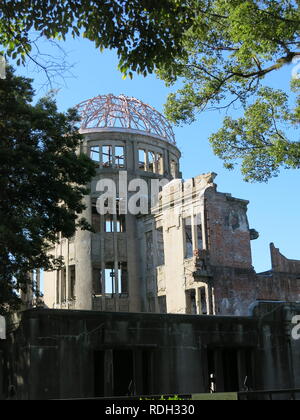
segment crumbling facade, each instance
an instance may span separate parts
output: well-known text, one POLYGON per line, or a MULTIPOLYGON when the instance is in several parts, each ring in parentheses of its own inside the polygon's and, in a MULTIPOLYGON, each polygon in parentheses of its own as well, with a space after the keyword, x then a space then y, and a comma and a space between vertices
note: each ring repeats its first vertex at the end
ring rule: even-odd
MULTIPOLYGON (((26 310, 7 320, 6 340, 0 340, 0 399, 21 399, 25 400, 130 396, 173 394, 191 395, 197 393, 240 392, 247 399, 265 399, 265 393, 249 394, 253 390, 293 389, 294 399, 300 399, 300 352, 299 348, 300 330, 300 261, 288 260, 271 244, 272 269, 268 272, 257 274, 252 266, 251 241, 258 238, 258 232, 249 225, 247 214, 248 202, 218 191, 214 173, 203 174, 186 181, 182 179, 179 163, 180 156, 171 127, 157 111, 135 99, 110 95, 95 98, 81 104, 83 141, 79 153, 87 153, 96 162, 97 174, 89 186, 90 194, 85 197, 85 217, 94 231, 77 231, 73 238, 62 238, 48 253, 64 260, 65 265, 61 270, 44 273, 44 308, 26 310)), ((275 394, 278 399, 289 399, 291 394, 287 391, 275 394)), ((26 299, 40 305, 29 292, 26 299)), ((40 274, 36 273, 34 279, 39 286, 40 274)))
POLYGON ((252 265, 250 242, 258 238, 258 233, 249 226, 247 215, 248 202, 217 191, 214 173, 205 174, 186 181, 182 180, 179 165, 180 154, 171 128, 162 115, 150 107, 133 98, 115 97, 109 95, 95 98, 80 105, 82 120, 81 132, 85 138, 80 151, 89 155, 97 163, 97 174, 90 184, 90 195, 85 198, 86 209, 84 215, 95 231, 78 231, 72 239, 60 238, 60 243, 49 252, 57 257, 64 256, 65 269, 54 272, 47 272, 44 276, 44 300, 47 307, 57 309, 74 309, 119 312, 138 312, 213 315, 247 315, 252 304, 258 300, 300 301, 300 262, 287 260, 271 245, 272 269, 269 273, 256 274, 252 265), (115 198, 106 197, 107 214, 99 213, 98 198, 110 189, 115 189, 115 198), (146 192, 142 192, 138 184, 141 179, 148 188, 146 192), (141 203, 146 201, 148 212, 141 211, 141 203), (135 202, 135 211, 129 208, 135 202))
MULTIPOLYGON (((45 304, 50 308, 58 308, 130 312, 143 312, 147 306, 143 280, 141 276, 141 259, 138 241, 138 214, 132 214, 125 203, 134 200, 136 180, 142 179, 151 191, 151 181, 163 179, 167 182, 174 178, 180 177, 179 168, 180 153, 174 143, 173 136, 167 123, 159 123, 160 114, 135 100, 122 97, 117 99, 116 105, 108 97, 96 123, 96 127, 90 128, 91 121, 86 121, 86 125, 80 129, 85 138, 81 151, 88 154, 97 163, 97 175, 90 185, 90 196, 85 198, 86 209, 84 216, 94 229, 94 233, 79 230, 71 241, 61 237, 60 244, 49 251, 53 256, 63 256, 66 263, 65 270, 45 273, 45 304), (99 190, 99 181, 107 184, 111 183, 114 197, 108 197, 108 214, 99 214, 96 207, 99 190), (129 124, 124 127, 109 126, 109 121, 113 126, 117 119, 129 124), (142 121, 144 117, 143 128, 133 122, 142 121), (105 112, 106 118, 102 127, 102 117, 105 112), (144 125, 149 121, 148 126, 144 125)), ((148 191, 146 196, 136 200, 146 199, 148 208, 148 191)), ((93 108, 92 116, 94 113, 95 100, 89 105, 93 108)), ((98 99, 95 105, 99 106, 98 99)))
MULTIPOLYGON (((0 398, 7 398, 7 389, 14 389, 14 399, 27 400, 46 400, 51 399, 115 397, 151 395, 191 395, 199 393, 298 389, 296 398, 300 400, 300 351, 299 340, 293 339, 294 317, 300 314, 300 304, 260 303, 253 308, 252 315, 248 317, 212 316, 191 316, 176 314, 149 314, 54 310, 40 309, 23 311, 10 327, 6 342, 0 342, 0 374, 2 369, 3 375, 0 379, 0 398), (2 364, 1 348, 5 356, 2 364)), ((249 399, 264 399, 264 393, 245 396, 249 399)), ((289 399, 284 392, 275 398, 289 399)))

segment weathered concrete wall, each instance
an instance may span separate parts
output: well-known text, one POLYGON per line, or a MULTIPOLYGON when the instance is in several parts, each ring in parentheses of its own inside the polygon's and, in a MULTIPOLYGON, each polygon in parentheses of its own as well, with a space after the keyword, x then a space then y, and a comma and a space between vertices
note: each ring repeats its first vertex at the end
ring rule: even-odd
MULTIPOLYGON (((156 229, 163 229, 165 265, 156 269, 158 294, 166 298, 168 313, 189 313, 246 316, 249 311, 249 307, 258 300, 296 301, 300 300, 300 261, 288 260, 271 244, 272 270, 266 273, 256 274, 252 265, 251 241, 259 236, 256 231, 250 229, 247 217, 247 209, 248 201, 237 199, 228 194, 218 192, 214 181, 216 174, 212 173, 199 176, 186 181, 174 180, 164 187, 155 210, 156 229), (202 224, 202 249, 197 242, 197 228, 193 222, 189 233, 192 237, 192 253, 187 257, 185 248, 186 244, 184 220, 188 217, 202 224)), ((157 241, 153 248, 158 248, 157 241)))
MULTIPOLYGON (((191 279, 193 271, 184 264, 187 260, 186 251, 185 220, 190 219, 192 223, 190 227, 193 244, 192 252, 198 248, 197 240, 196 223, 202 224, 203 230, 202 246, 207 247, 205 232, 204 207, 204 194, 205 190, 213 185, 215 174, 208 174, 185 181, 177 179, 172 181, 164 187, 160 194, 158 204, 153 210, 157 229, 162 229, 164 245, 164 267, 157 268, 157 275, 159 295, 161 296, 165 295, 167 304, 167 313, 188 313, 188 309, 189 305, 186 298, 186 291, 190 289, 192 285, 188 285, 189 279, 191 279)), ((155 248, 159 248, 158 239, 155 244, 155 248)))
POLYGON ((242 315, 247 314, 248 306, 253 302, 252 298, 256 295, 252 293, 255 274, 252 265, 250 241, 250 231, 247 216, 247 201, 236 199, 230 195, 217 192, 217 187, 214 181, 216 174, 212 173, 198 176, 187 181, 174 180, 164 187, 157 206, 154 210, 157 229, 162 228, 163 232, 165 261, 164 269, 157 270, 160 296, 166 295, 167 313, 196 313, 242 315), (190 232, 192 238, 192 255, 186 255, 185 221, 189 217, 192 221, 190 232), (202 235, 201 245, 199 241, 197 227, 201 223, 202 235), (200 288, 205 288, 205 296, 200 298, 200 288), (201 300, 205 302, 206 311, 201 311, 201 300), (191 292, 195 297, 193 302, 189 301, 191 292), (197 307, 191 310, 191 305, 197 307))
POLYGON ((292 329, 296 326, 292 321, 294 316, 299 316, 300 310, 300 303, 272 303, 270 302, 257 304, 253 311, 254 316, 258 321, 258 327, 260 331, 259 340, 259 356, 260 364, 257 369, 261 366, 266 374, 261 375, 257 384, 262 389, 288 389, 299 388, 300 382, 300 340, 293 339, 292 334, 292 329))
MULTIPOLYGON (((149 185, 152 179, 165 179, 170 180, 174 177, 180 177, 179 167, 180 151, 172 144, 151 135, 131 132, 115 129, 116 130, 88 129, 82 131, 84 141, 81 147, 81 152, 91 154, 91 148, 111 146, 115 151, 117 147, 124 149, 124 160, 122 166, 117 166, 114 151, 112 155, 112 164, 104 165, 102 153, 97 167, 96 174, 90 185, 90 195, 85 198, 86 209, 84 215, 88 221, 95 226, 95 216, 97 225, 95 233, 78 230, 71 242, 63 238, 60 242, 51 252, 58 257, 62 256, 65 262, 67 283, 66 292, 62 290, 64 282, 62 280, 63 273, 45 273, 45 303, 48 308, 113 311, 157 311, 156 277, 153 273, 153 279, 147 281, 153 284, 152 289, 147 291, 141 273, 144 269, 140 263, 142 259, 138 241, 138 217, 131 214, 125 214, 126 231, 118 232, 106 232, 104 228, 105 222, 103 214, 98 217, 92 210, 100 193, 97 189, 98 181, 108 179, 115 182, 117 197, 121 195, 119 183, 119 173, 126 171, 127 182, 140 178, 146 181, 149 185), (114 266, 114 275, 118 276, 118 263, 127 263, 127 278, 128 286, 126 292, 104 290, 104 272, 107 264, 114 266), (71 265, 76 267, 75 297, 70 298, 70 279, 69 273, 71 265), (102 290, 96 290, 93 286, 93 269, 102 273, 102 290), (156 170, 152 170, 148 160, 150 151, 162 158, 158 171, 157 163, 153 164, 156 170), (139 157, 139 150, 147 151, 146 156, 145 168, 141 168, 139 157)), ((135 193, 128 193, 126 184, 125 191, 129 199, 135 193)))
POLYGON ((217 391, 242 390, 247 375, 248 379, 247 386, 253 389, 291 388, 300 384, 299 342, 291 340, 292 317, 300 312, 300 304, 259 304, 255 310, 253 317, 213 317, 177 315, 107 313, 91 311, 30 310, 22 313, 19 327, 8 336, 6 362, 9 367, 9 384, 16 388, 18 399, 81 398, 88 397, 121 395, 132 380, 131 391, 138 395, 147 394, 184 394, 208 392, 212 384, 209 378, 212 374, 214 378, 213 385, 217 391))
MULTIPOLYGON (((97 173, 90 186, 90 194, 85 200, 87 207, 84 216, 97 227, 95 233, 78 231, 72 241, 61 238, 60 243, 50 252, 58 257, 62 256, 66 264, 65 271, 45 273, 45 303, 48 308, 127 312, 163 312, 185 314, 202 314, 247 315, 250 305, 257 300, 279 300, 296 301, 300 299, 300 261, 288 260, 271 244, 272 271, 256 275, 252 266, 252 261, 250 241, 257 238, 259 234, 249 227, 247 212, 248 201, 235 198, 230 194, 218 192, 214 173, 205 174, 183 181, 179 170, 180 152, 175 146, 152 136, 132 133, 89 129, 84 132, 85 140, 81 151, 89 155, 92 147, 101 147, 107 145, 124 148, 124 164, 122 168, 112 165, 105 166, 100 158, 97 173), (140 178, 149 183, 154 179, 171 181, 159 193, 151 214, 143 216, 129 214, 125 216, 126 232, 105 232, 105 217, 95 214, 95 204, 98 196, 97 185, 99 180, 108 179, 114 181, 120 196, 119 179, 120 171, 126 171, 127 182, 140 178), (106 267, 114 266, 115 285, 119 285, 117 278, 119 263, 127 263, 127 287, 125 291, 116 290, 112 293, 103 287, 106 267), (162 157, 163 170, 153 173, 149 165, 149 154, 152 151, 162 157), (71 296, 70 269, 75 266, 76 272, 75 296, 71 296), (101 273, 101 289, 94 287, 94 271, 101 273), (188 218, 193 222, 189 232, 191 240, 187 246, 186 225, 188 218), (141 166, 139 151, 145 152, 146 160, 141 166), (202 236, 200 240, 197 224, 201 224, 202 236), (63 275, 67 278, 67 286, 64 292, 63 275)), ((128 198, 132 198, 133 192, 128 194, 128 198)), ((115 215, 114 224, 118 223, 115 215)))
MULTIPOLYGON (((19 399, 32 399, 82 397, 94 397, 94 353, 101 350, 109 352, 114 349, 132 349, 137 357, 141 351, 152 351, 151 389, 147 391, 152 394, 169 393, 192 393, 206 390, 208 385, 204 381, 206 368, 201 356, 207 345, 222 346, 220 345, 254 346, 257 340, 252 333, 254 323, 250 320, 235 319, 236 328, 232 331, 232 320, 182 316, 142 314, 120 314, 92 312, 56 311, 25 311, 19 330, 14 335, 15 344, 11 344, 13 348, 13 359, 12 380, 17 389, 19 399), (25 348, 28 364, 24 363, 24 355, 18 354, 18 348, 25 348)), ((143 385, 138 383, 138 379, 143 373, 143 367, 140 365, 136 374, 137 393, 143 394, 143 385)), ((106 395, 110 395, 114 386, 107 370, 106 395)))

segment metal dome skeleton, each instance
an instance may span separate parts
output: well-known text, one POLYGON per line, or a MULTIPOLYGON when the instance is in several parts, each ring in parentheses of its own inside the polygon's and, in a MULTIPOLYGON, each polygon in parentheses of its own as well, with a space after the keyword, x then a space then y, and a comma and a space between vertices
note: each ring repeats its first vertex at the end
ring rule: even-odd
POLYGON ((154 135, 173 144, 176 144, 173 130, 170 124, 164 116, 152 107, 133 97, 127 97, 124 95, 116 96, 112 94, 102 95, 82 102, 76 107, 81 115, 81 129, 104 128, 117 128, 128 129, 146 132, 154 135))

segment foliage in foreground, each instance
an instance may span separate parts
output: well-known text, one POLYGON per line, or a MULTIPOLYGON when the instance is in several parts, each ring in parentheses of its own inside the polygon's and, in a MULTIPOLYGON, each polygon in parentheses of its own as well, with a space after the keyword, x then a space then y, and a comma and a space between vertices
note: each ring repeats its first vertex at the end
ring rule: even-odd
POLYGON ((7 0, 0 3, 0 43, 7 55, 17 60, 18 64, 29 58, 33 58, 34 41, 37 35, 49 39, 65 40, 68 33, 74 38, 82 36, 94 42, 96 48, 101 50, 105 48, 116 49, 119 59, 121 72, 137 71, 144 74, 153 71, 155 67, 161 63, 171 62, 173 57, 177 53, 182 52, 181 43, 182 32, 191 18, 189 11, 189 2, 180 0, 88 0, 75 1, 71 0, 18 0, 7 0))
MULTIPOLYGON (((157 70, 159 76, 170 85, 178 81, 184 86, 170 95, 166 105, 166 114, 175 123, 189 123, 195 120, 197 113, 209 109, 240 109, 243 116, 237 119, 226 117, 222 128, 210 138, 214 153, 224 160, 225 166, 230 169, 241 163, 241 171, 246 181, 265 181, 278 174, 281 167, 298 169, 300 165, 300 148, 297 135, 290 128, 297 129, 299 124, 299 76, 295 71, 292 87, 296 97, 295 103, 291 105, 285 92, 265 86, 265 77, 291 64, 296 65, 300 59, 299 40, 300 21, 298 0, 128 0, 85 0, 79 1, 8 0, 0 3, 0 44, 5 54, 14 59, 20 64, 29 59, 39 64, 40 53, 35 40, 40 37, 50 40, 65 40, 68 33, 75 38, 82 36, 92 41, 99 50, 106 48, 115 49, 119 58, 119 70, 131 77, 135 71, 145 75, 157 70)), ((47 65, 40 64, 47 74, 47 65)))
POLYGON ((190 0, 190 6, 194 14, 193 23, 183 36, 185 54, 178 54, 172 65, 167 64, 160 67, 159 76, 171 85, 178 81, 183 85, 177 92, 170 95, 166 107, 166 114, 175 123, 191 123, 196 119, 197 113, 207 110, 238 109, 243 117, 236 119, 226 117, 222 128, 209 138, 215 154, 221 158, 229 169, 240 163, 243 176, 248 181, 266 181, 273 176, 277 176, 281 167, 299 169, 300 165, 300 151, 299 134, 294 130, 299 128, 300 105, 299 90, 299 75, 297 71, 297 64, 300 60, 299 39, 300 24, 299 1, 265 0, 190 0), (284 68, 290 64, 295 66, 291 75, 291 89, 296 97, 294 104, 290 103, 287 94, 281 90, 272 89, 268 84, 267 76, 284 68))
POLYGON ((89 228, 87 221, 78 217, 83 210, 82 198, 87 192, 85 185, 89 182, 95 171, 94 164, 86 155, 75 153, 83 140, 73 122, 79 120, 76 111, 70 110, 66 113, 59 113, 54 100, 49 97, 40 100, 36 105, 32 105, 33 92, 30 80, 15 76, 12 69, 8 67, 6 80, 0 80, 0 313, 5 313, 8 305, 12 309, 17 308, 20 302, 18 292, 19 288, 25 290, 30 282, 29 272, 36 268, 52 269, 59 266, 61 261, 47 255, 48 247, 57 241, 59 231, 65 237, 71 237, 77 228, 89 228))

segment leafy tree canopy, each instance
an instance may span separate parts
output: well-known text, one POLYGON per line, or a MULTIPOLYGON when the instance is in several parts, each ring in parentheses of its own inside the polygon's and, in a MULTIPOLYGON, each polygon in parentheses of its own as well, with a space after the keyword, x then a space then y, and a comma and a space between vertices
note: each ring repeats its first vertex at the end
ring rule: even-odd
POLYGON ((280 167, 299 168, 299 142, 290 133, 286 126, 298 129, 299 117, 299 74, 295 73, 292 87, 296 100, 292 105, 283 91, 266 88, 266 76, 280 70, 287 65, 300 61, 299 41, 299 0, 88 0, 76 1, 8 0, 0 3, 0 44, 6 54, 21 63, 28 58, 35 59, 32 55, 32 33, 51 39, 65 39, 68 33, 76 38, 82 35, 94 42, 98 49, 115 48, 119 57, 119 69, 130 76, 136 71, 145 75, 158 69, 158 75, 170 85, 178 81, 183 82, 183 87, 169 96, 166 106, 166 114, 175 123, 189 123, 195 120, 197 113, 209 109, 228 109, 235 106, 243 109, 243 117, 239 119, 226 118, 220 131, 212 136, 210 140, 215 153, 224 160, 226 167, 231 168, 240 161, 244 178, 249 181, 265 181, 278 174, 280 167))
POLYGON ((49 246, 56 241, 59 231, 67 238, 74 234, 76 227, 89 228, 86 220, 78 216, 83 210, 82 198, 87 192, 85 185, 89 182, 95 171, 94 164, 86 155, 75 153, 80 145, 82 138, 74 124, 79 119, 75 110, 70 110, 66 113, 59 113, 53 98, 47 97, 39 101, 35 106, 31 104, 33 93, 30 80, 15 76, 12 69, 8 67, 6 80, 0 80, 0 313, 4 313, 8 303, 12 309, 19 303, 17 291, 26 288, 30 280, 28 274, 31 270, 39 268, 50 269, 59 265, 60 261, 48 256, 49 246))
POLYGON ((209 109, 227 109, 238 106, 243 112, 243 117, 238 119, 226 117, 222 128, 210 138, 214 153, 224 160, 226 168, 231 168, 239 162, 246 181, 265 181, 278 174, 280 167, 293 168, 300 168, 300 144, 287 127, 298 128, 300 112, 299 87, 299 77, 295 67, 292 88, 296 97, 295 103, 291 104, 285 92, 267 87, 265 79, 267 75, 280 70, 285 66, 300 61, 300 22, 299 1, 281 0, 190 0, 190 9, 194 14, 192 26, 183 35, 184 54, 178 54, 173 63, 159 66, 159 76, 171 85, 178 81, 183 84, 182 88, 169 96, 166 106, 166 114, 175 123, 190 123, 195 120, 197 113, 209 109))
POLYGON ((74 38, 82 35, 95 43, 96 48, 116 48, 120 61, 120 68, 122 72, 132 75, 131 71, 136 71, 142 73, 152 72, 155 66, 163 62, 167 63, 171 61, 174 54, 182 52, 180 40, 182 36, 182 31, 187 27, 191 17, 187 2, 179 0, 72 0, 8 0, 0 2, 0 43, 8 55, 17 60, 19 64, 31 55, 32 45, 32 30, 49 39, 64 39, 69 32, 74 38))

